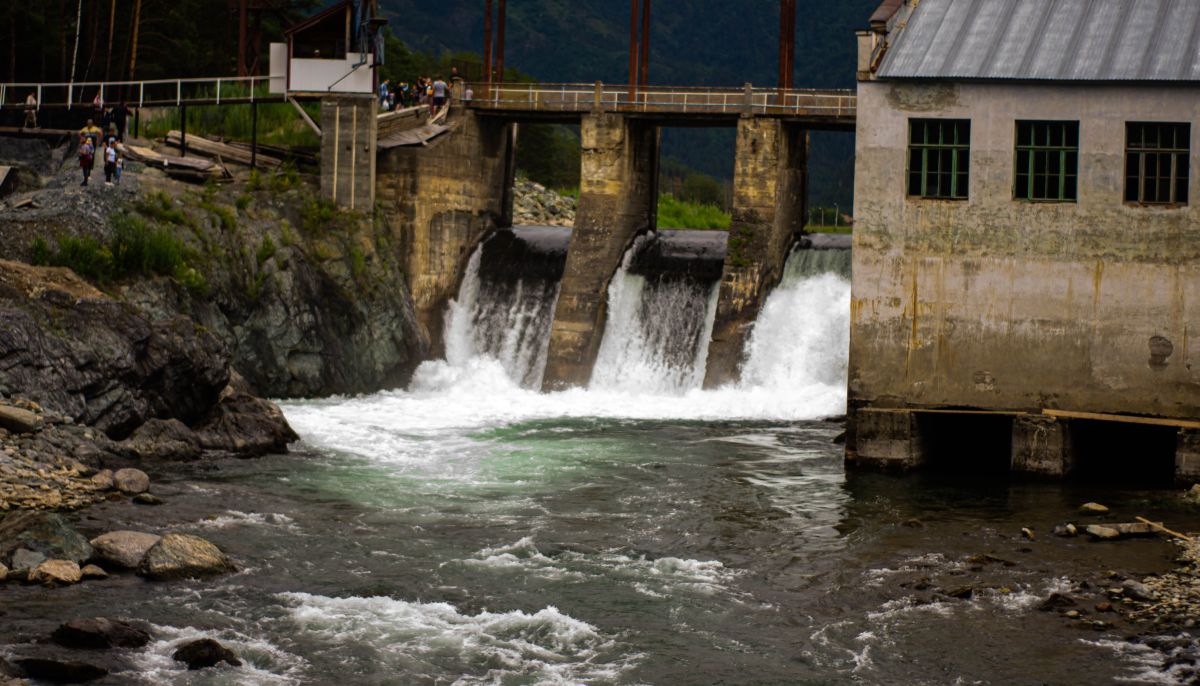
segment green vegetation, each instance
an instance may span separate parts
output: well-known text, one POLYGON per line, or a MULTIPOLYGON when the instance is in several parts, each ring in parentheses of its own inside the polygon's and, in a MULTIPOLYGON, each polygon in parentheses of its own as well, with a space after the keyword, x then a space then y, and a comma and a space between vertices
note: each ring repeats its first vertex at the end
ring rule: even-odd
POLYGON ((257 251, 256 256, 257 262, 260 266, 276 254, 277 248, 274 242, 270 236, 266 235, 257 251))
MULTIPOLYGON (((320 143, 319 138, 301 119, 291 104, 282 102, 268 94, 266 83, 256 87, 255 96, 264 99, 258 105, 258 142, 265 144, 293 147, 317 147, 320 143)), ((193 105, 187 108, 187 134, 214 135, 233 140, 251 141, 253 130, 253 112, 251 104, 200 106, 193 105)), ((181 130, 181 111, 177 108, 166 108, 144 117, 139 135, 149 138, 162 138, 171 130, 181 130)), ((244 97, 249 94, 246 86, 234 83, 222 86, 221 95, 226 98, 244 97)), ((304 106, 310 117, 320 119, 319 108, 314 104, 307 102, 304 106)), ((202 97, 215 97, 215 89, 204 88, 198 95, 202 97)))
POLYGON ((577 127, 548 124, 528 124, 521 126, 518 140, 516 160, 518 172, 548 188, 565 187, 578 187, 580 179, 581 144, 577 127))
POLYGON ((318 198, 313 198, 302 205, 300 210, 301 230, 308 235, 313 235, 334 228, 340 227, 342 222, 342 215, 337 206, 331 202, 318 198))
POLYGON ((723 211, 717 206, 679 200, 667 193, 659 196, 657 215, 657 225, 661 228, 676 228, 718 230, 727 230, 731 223, 731 216, 723 211))
POLYGON ((139 213, 148 218, 157 221, 177 225, 182 225, 186 223, 187 219, 185 214, 181 208, 175 206, 174 202, 169 196, 162 192, 155 192, 147 195, 136 203, 135 208, 139 213))
POLYGON ((253 201, 253 197, 247 193, 240 193, 235 200, 235 206, 240 211, 245 211, 253 201))
POLYGON ((188 250, 182 241, 167 229, 147 224, 141 217, 122 213, 110 217, 111 238, 105 244, 93 237, 58 236, 54 249, 44 237, 38 237, 32 244, 33 264, 68 267, 84 278, 103 284, 131 277, 160 275, 173 277, 194 291, 201 291, 206 287, 202 275, 188 264, 188 250))

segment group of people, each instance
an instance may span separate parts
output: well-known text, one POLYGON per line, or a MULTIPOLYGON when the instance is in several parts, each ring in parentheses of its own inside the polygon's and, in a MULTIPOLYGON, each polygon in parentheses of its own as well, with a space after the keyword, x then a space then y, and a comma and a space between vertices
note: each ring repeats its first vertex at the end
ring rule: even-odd
MULTIPOLYGON (((118 141, 123 141, 130 111, 124 102, 114 106, 106 106, 101 94, 98 90, 92 102, 93 108, 93 117, 88 123, 94 126, 94 122, 98 120, 100 124, 100 130, 105 133, 105 137, 115 136, 118 141)), ((24 103, 25 120, 23 126, 32 129, 38 128, 38 121, 37 117, 39 108, 37 96, 34 92, 29 92, 24 103)))
POLYGON ((96 126, 94 120, 88 119, 86 124, 79 132, 79 144, 78 157, 83 177, 81 186, 87 186, 94 168, 97 156, 102 159, 106 186, 120 183, 124 165, 124 153, 115 124, 110 124, 107 136, 100 127, 96 126))
POLYGON ((428 106, 433 117, 447 105, 453 88, 461 85, 464 99, 471 100, 473 93, 458 73, 457 68, 452 68, 449 83, 440 75, 432 78, 420 76, 411 84, 407 81, 402 81, 393 87, 389 79, 385 79, 380 83, 379 90, 380 106, 383 111, 390 111, 417 106, 428 106))

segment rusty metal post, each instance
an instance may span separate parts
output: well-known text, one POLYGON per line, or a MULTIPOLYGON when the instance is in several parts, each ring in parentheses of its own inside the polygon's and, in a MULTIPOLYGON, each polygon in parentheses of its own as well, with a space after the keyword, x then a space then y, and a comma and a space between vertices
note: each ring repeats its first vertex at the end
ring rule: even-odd
POLYGON ((650 56, 649 52, 650 44, 650 29, 651 7, 651 0, 643 0, 642 9, 641 43, 640 50, 640 67, 639 86, 644 88, 648 85, 649 65, 650 56))
POLYGON ((631 0, 631 20, 629 66, 629 98, 632 102, 636 94, 636 85, 639 79, 639 73, 638 69, 639 55, 638 25, 639 19, 639 0, 631 0))
POLYGON ((789 5, 788 20, 788 41, 786 79, 786 88, 790 90, 794 85, 794 67, 796 32, 796 21, 797 17, 796 0, 788 0, 789 5))
POLYGON ((497 15, 497 31, 495 64, 497 73, 496 80, 500 83, 504 82, 505 43, 506 23, 506 0, 499 0, 497 15))
POLYGON ((237 62, 238 76, 241 77, 247 76, 246 54, 247 50, 247 32, 248 0, 239 0, 238 33, 238 58, 237 62))
POLYGON ((490 85, 493 81, 492 60, 492 37, 493 33, 492 18, 492 0, 485 0, 484 36, 483 55, 483 61, 484 77, 485 83, 490 85))

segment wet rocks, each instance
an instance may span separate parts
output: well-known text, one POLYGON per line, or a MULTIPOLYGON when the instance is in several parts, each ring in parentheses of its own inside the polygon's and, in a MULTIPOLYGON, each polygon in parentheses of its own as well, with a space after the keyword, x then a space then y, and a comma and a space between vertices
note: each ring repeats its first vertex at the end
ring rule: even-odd
POLYGON ((560 194, 528 179, 519 178, 514 182, 513 195, 513 222, 518 225, 573 226, 578 200, 560 194))
POLYGON ((187 578, 210 576, 236 571, 235 565, 219 548, 202 538, 185 534, 171 533, 164 536, 148 550, 138 566, 138 574, 152 580, 175 580, 187 578))
POLYGON ((247 457, 273 453, 286 452, 288 444, 299 439, 276 404, 253 395, 242 378, 235 374, 230 383, 222 392, 217 403, 208 414, 195 435, 203 449, 233 453, 247 457))
MULTIPOLYGON (((86 539, 61 515, 51 513, 31 512, 15 512, 7 515, 0 521, 0 562, 10 562, 14 568, 20 565, 14 555, 19 550, 40 554, 45 558, 69 560, 79 563, 87 560, 92 554, 92 548, 86 539)), ((31 559, 23 555, 22 560, 31 559)))
POLYGON ((155 506, 165 504, 165 501, 161 498, 155 495, 148 493, 140 493, 132 498, 133 504, 155 506))
POLYGON ((107 578, 109 575, 106 571, 97 565, 93 564, 89 564, 81 567, 81 575, 83 580, 95 580, 107 578))
POLYGON ((0 564, 0 583, 6 580, 8 576, 9 570, 7 566, 1 563, 0 564))
POLYGON ((1063 537, 1074 537, 1078 535, 1078 528, 1072 523, 1066 523, 1068 524, 1056 525, 1053 529, 1052 533, 1056 536, 1063 537))
POLYGON ((1154 591, 1144 584, 1132 579, 1128 579, 1122 582, 1121 588, 1125 596, 1134 600, 1150 602, 1156 599, 1156 595, 1154 591))
POLYGON ((1087 502, 1080 506, 1079 511, 1080 513, 1090 515, 1099 515, 1109 513, 1109 508, 1101 504, 1094 502, 1087 502))
POLYGON ((1085 529, 1086 533, 1097 540, 1112 540, 1119 539, 1121 535, 1120 531, 1112 527, 1100 525, 1088 525, 1085 529))
POLYGON ((0 405, 0 427, 10 432, 19 434, 36 432, 41 427, 41 418, 33 412, 21 408, 4 405, 0 405))
POLYGON ((150 419, 141 426, 127 439, 119 445, 132 456, 140 460, 177 461, 191 461, 201 457, 202 449, 200 440, 190 428, 177 419, 150 419))
POLYGON ((82 580, 82 574, 78 563, 68 560, 49 559, 41 563, 28 574, 28 582, 50 586, 59 586, 72 585, 78 583, 82 580))
POLYGON ((82 618, 71 620, 63 624, 54 631, 51 637, 54 642, 65 647, 83 649, 140 648, 149 643, 151 638, 147 632, 128 622, 103 618, 82 618))
POLYGON ((105 668, 90 663, 75 660, 40 657, 17 658, 16 663, 30 678, 56 683, 83 683, 96 680, 108 675, 109 671, 105 668))
POLYGON ((113 478, 115 487, 121 492, 128 495, 135 495, 148 491, 150 482, 148 476, 141 470, 134 468, 123 468, 114 473, 113 478))
POLYGON ((1038 605, 1036 609, 1040 611, 1054 611, 1069 607, 1073 607, 1077 604, 1074 599, 1064 594, 1055 592, 1053 593, 1038 605))
POLYGON ((952 598, 968 600, 974 596, 975 589, 971 586, 962 586, 947 590, 943 590, 942 594, 948 597, 952 598))
POLYGON ((91 540, 91 544, 94 550, 94 559, 103 563, 126 569, 136 569, 151 547, 158 543, 161 537, 153 534, 133 531, 116 531, 103 534, 91 540))
POLYGON ((189 670, 197 670, 215 666, 223 662, 235 667, 241 667, 242 663, 235 653, 215 640, 208 638, 203 638, 183 644, 172 656, 174 660, 187 664, 189 670))

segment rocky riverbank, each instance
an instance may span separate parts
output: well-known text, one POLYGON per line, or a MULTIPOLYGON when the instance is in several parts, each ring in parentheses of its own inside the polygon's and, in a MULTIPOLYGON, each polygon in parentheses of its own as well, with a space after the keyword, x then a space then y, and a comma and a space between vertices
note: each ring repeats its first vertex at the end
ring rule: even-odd
POLYGON ((560 226, 569 227, 574 225, 577 199, 572 197, 563 195, 536 182, 523 178, 517 178, 514 184, 513 225, 560 226))

